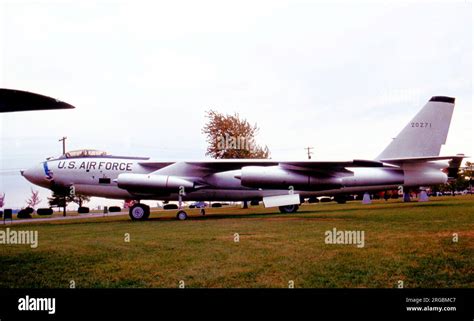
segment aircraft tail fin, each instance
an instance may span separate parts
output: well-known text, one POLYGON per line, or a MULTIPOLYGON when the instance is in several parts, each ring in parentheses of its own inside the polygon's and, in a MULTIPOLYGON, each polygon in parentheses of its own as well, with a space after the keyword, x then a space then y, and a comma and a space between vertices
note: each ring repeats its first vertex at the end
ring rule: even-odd
POLYGON ((375 160, 401 158, 419 157, 438 156, 442 145, 445 144, 454 108, 455 98, 440 96, 434 96, 428 102, 391 142, 375 160))

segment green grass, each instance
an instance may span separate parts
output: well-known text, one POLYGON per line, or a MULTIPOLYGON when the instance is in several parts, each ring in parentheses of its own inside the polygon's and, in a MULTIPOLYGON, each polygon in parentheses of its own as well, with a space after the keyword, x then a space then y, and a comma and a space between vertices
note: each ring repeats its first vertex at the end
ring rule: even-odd
POLYGON ((127 216, 95 218, 9 226, 16 230, 37 230, 39 234, 39 246, 34 249, 26 245, 0 245, 0 287, 68 288, 72 279, 78 287, 177 287, 181 279, 187 287, 287 287, 290 280, 294 281, 295 287, 322 288, 344 287, 393 288, 402 280, 406 288, 474 287, 474 196, 432 198, 428 203, 404 203, 396 200, 376 201, 371 205, 362 205, 359 201, 346 204, 327 203, 301 206, 297 214, 280 214, 277 210, 254 207, 249 209, 227 208, 208 209, 206 217, 200 217, 197 210, 189 210, 190 220, 182 222, 174 219, 175 211, 153 212, 148 222, 131 222, 127 216), (365 232, 365 247, 325 244, 325 231, 335 228, 339 230, 361 230, 365 232), (240 233, 240 243, 234 243, 234 233, 240 233), (459 242, 453 243, 453 233, 459 233, 459 242), (124 241, 124 233, 130 233, 130 243, 124 241))

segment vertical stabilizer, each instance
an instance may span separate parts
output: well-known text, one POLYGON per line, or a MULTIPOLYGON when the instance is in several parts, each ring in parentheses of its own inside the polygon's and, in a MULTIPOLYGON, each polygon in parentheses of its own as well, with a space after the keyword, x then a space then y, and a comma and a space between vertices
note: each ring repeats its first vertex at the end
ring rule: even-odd
POLYGON ((383 159, 404 158, 415 157, 438 156, 440 152, 441 145, 445 144, 454 108, 455 98, 440 96, 433 96, 430 100, 421 110, 402 130, 376 159, 378 160, 383 159))

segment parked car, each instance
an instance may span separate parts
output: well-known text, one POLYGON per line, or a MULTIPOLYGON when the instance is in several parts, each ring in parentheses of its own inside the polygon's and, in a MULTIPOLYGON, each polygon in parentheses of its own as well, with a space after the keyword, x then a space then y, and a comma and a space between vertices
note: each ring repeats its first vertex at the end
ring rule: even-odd
POLYGON ((178 209, 178 205, 176 204, 170 203, 172 204, 167 204, 163 205, 163 209, 166 210, 174 209, 178 209))
POLYGON ((77 212, 80 214, 86 214, 90 212, 90 211, 89 207, 79 207, 77 212))
POLYGON ((38 215, 52 215, 53 213, 53 209, 51 208, 38 208, 40 209, 36 209, 38 210, 36 211, 38 215))
POLYGON ((31 214, 35 211, 32 208, 28 207, 27 208, 20 210, 17 214, 17 218, 20 219, 27 219, 32 218, 31 214))
POLYGON ((332 201, 331 197, 325 196, 319 198, 320 202, 330 202, 332 201))

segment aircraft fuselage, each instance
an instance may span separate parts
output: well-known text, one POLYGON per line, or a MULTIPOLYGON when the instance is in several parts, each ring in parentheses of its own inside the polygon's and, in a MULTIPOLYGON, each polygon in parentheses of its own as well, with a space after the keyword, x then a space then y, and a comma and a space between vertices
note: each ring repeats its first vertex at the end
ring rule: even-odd
POLYGON ((142 165, 145 158, 88 157, 59 159, 46 161, 23 172, 24 176, 33 183, 49 189, 74 187, 75 193, 94 196, 118 199, 134 199, 177 200, 181 186, 184 190, 182 200, 203 201, 237 201, 259 199, 268 196, 283 195, 291 192, 305 197, 397 189, 400 186, 420 186, 445 183, 448 177, 439 169, 446 164, 433 164, 420 168, 411 169, 367 167, 346 168, 351 172, 332 176, 323 176, 282 172, 280 166, 268 166, 257 168, 247 166, 237 170, 231 170, 203 175, 199 168, 182 172, 179 161, 160 173, 167 182, 176 177, 192 184, 188 186, 178 183, 174 186, 163 188, 150 186, 145 182, 141 183, 140 179, 146 180, 157 175, 148 175, 156 171, 155 167, 142 165), (120 182, 128 177, 123 174, 131 174, 137 182, 133 187, 120 182))

